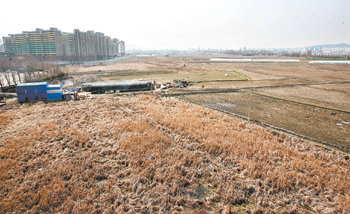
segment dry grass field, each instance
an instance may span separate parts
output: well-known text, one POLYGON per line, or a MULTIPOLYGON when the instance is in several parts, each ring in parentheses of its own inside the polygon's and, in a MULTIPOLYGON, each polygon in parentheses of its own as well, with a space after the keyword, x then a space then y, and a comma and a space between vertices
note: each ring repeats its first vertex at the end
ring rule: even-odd
MULTIPOLYGON (((255 119, 269 124, 296 132, 330 144, 339 145, 349 152, 350 142, 348 134, 349 126, 348 116, 350 111, 350 66, 338 64, 309 64, 303 61, 299 63, 231 63, 223 62, 217 63, 208 61, 210 58, 223 57, 237 58, 239 56, 217 55, 198 55, 194 56, 184 55, 175 55, 168 57, 157 56, 149 57, 131 57, 109 66, 116 70, 98 71, 93 67, 86 68, 80 67, 81 71, 74 73, 78 76, 88 74, 100 80, 108 80, 142 78, 151 78, 161 83, 169 82, 175 79, 184 79, 200 83, 192 85, 186 89, 174 90, 168 93, 186 93, 212 91, 221 91, 235 89, 239 90, 246 89, 253 90, 258 97, 252 101, 256 107, 251 108, 251 116, 255 119), (139 63, 141 67, 135 70, 124 70, 128 65, 132 68, 139 63), (315 112, 321 112, 314 116, 313 109, 320 109, 315 112), (277 104, 281 110, 276 110, 273 106, 277 104), (270 99, 264 98, 258 94, 270 97, 270 99), (223 75, 228 73, 228 78, 223 75), (339 116, 334 116, 334 111, 339 116)), ((187 96, 187 100, 209 106, 218 103, 226 103, 225 99, 233 94, 224 96, 210 95, 187 96)), ((248 105, 249 96, 232 96, 238 100, 233 99, 229 101, 238 107, 230 108, 230 112, 246 116, 248 105)), ((218 107, 225 110, 229 107, 218 107)))
POLYGON ((285 100, 277 99, 272 96, 265 96, 260 94, 260 92, 253 92, 251 97, 250 90, 238 93, 204 94, 184 95, 183 99, 211 108, 217 109, 247 117, 250 117, 250 119, 255 120, 294 132, 306 136, 310 137, 321 142, 341 148, 345 151, 350 152, 350 113, 318 107, 296 102, 290 102, 285 100))
POLYGON ((175 79, 181 79, 194 82, 211 81, 224 81, 245 80, 246 78, 239 73, 233 70, 217 68, 210 68, 203 64, 194 65, 193 63, 188 63, 183 59, 179 58, 151 57, 130 57, 119 62, 105 65, 89 66, 77 65, 66 68, 70 70, 70 74, 77 80, 92 79, 96 81, 126 80, 129 79, 152 79, 159 83, 163 83, 171 82, 175 79), (226 78, 225 74, 229 75, 226 78))
POLYGON ((266 89, 262 89, 258 90, 259 93, 264 94, 278 98, 300 102, 308 104, 316 105, 321 107, 332 108, 346 111, 350 112, 350 83, 346 84, 337 84, 317 85, 293 87, 274 88, 266 89))
POLYGON ((305 62, 301 63, 235 63, 234 65, 227 63, 225 63, 224 67, 232 67, 233 69, 245 74, 253 79, 289 78, 306 80, 313 81, 342 81, 345 79, 350 80, 350 65, 324 64, 309 64, 305 62))
POLYGON ((174 98, 162 98, 156 95, 123 96, 117 97, 106 95, 80 101, 12 105, 0 111, 0 213, 40 213, 44 212, 83 213, 233 213, 242 212, 273 213, 350 213, 350 157, 341 152, 325 149, 313 143, 280 132, 269 130, 203 107, 182 102, 174 98))
MULTIPOLYGON (((331 144, 340 145, 344 148, 350 148, 350 140, 347 134, 340 134, 348 131, 347 116, 343 120, 329 113, 341 111, 338 115, 348 115, 350 111, 350 66, 338 64, 309 64, 303 60, 299 63, 242 63, 212 62, 209 58, 241 58, 241 56, 219 55, 172 55, 168 56, 130 57, 112 64, 92 66, 72 66, 71 75, 79 81, 88 79, 95 81, 100 81, 134 79, 154 79, 158 83, 171 82, 175 79, 183 79, 199 83, 190 86, 186 89, 174 90, 166 93, 186 93, 212 91, 241 90, 245 89, 253 90, 256 95, 260 94, 270 97, 269 99, 258 96, 252 103, 260 108, 251 108, 251 114, 254 119, 270 123, 275 126, 290 130, 331 144), (315 108, 327 113, 319 113, 313 118, 310 111, 315 108), (275 103, 279 103, 281 110, 276 110, 271 107, 275 103), (340 125, 333 125, 343 121, 347 123, 340 125), (332 134, 325 134, 324 130, 328 130, 332 134), (276 115, 267 117, 264 115, 276 115)), ((209 106, 218 103, 224 103, 226 98, 232 95, 222 96, 210 95, 187 96, 187 100, 209 106)), ((229 108, 230 112, 246 116, 248 96, 232 96, 238 100, 233 99, 229 102, 239 107, 229 108)))
MULTIPOLYGON (((350 79, 350 66, 346 64, 309 64, 305 62, 297 63, 220 63, 210 62, 209 59, 222 56, 212 55, 198 56, 186 55, 174 56, 169 57, 156 56, 148 57, 130 57, 114 63, 105 65, 88 66, 80 65, 68 66, 67 68, 72 73, 96 72, 101 71, 126 71, 131 70, 130 75, 133 76, 132 71, 138 70, 141 71, 164 70, 170 70, 182 73, 202 72, 231 71, 241 72, 253 80, 272 79, 294 79, 314 81, 342 81, 350 79)), ((235 56, 229 56, 233 58, 238 58, 235 56)))
POLYGON ((71 77, 77 84, 83 81, 100 81, 134 79, 153 79, 160 83, 170 82, 176 78, 199 82, 187 88, 137 95, 97 95, 85 100, 53 103, 11 104, 0 109, 0 213, 222 213, 350 213, 350 162, 349 158, 350 144, 350 121, 349 96, 350 66, 297 63, 213 63, 208 59, 219 57, 236 57, 225 55, 171 55, 173 56, 130 57, 108 64, 67 66, 71 77), (321 144, 278 131, 265 128, 230 115, 231 113, 240 115, 312 138, 329 146, 321 144), (177 93, 183 94, 180 98, 160 96, 173 96, 177 93))
POLYGON ((238 81, 233 81, 229 82, 219 81, 215 81, 207 82, 203 84, 196 84, 189 87, 189 89, 201 89, 204 84, 205 88, 206 89, 232 89, 251 88, 255 88, 273 86, 283 86, 287 85, 306 84, 310 84, 314 83, 314 82, 306 80, 294 79, 282 78, 284 79, 266 79, 260 80, 238 81))

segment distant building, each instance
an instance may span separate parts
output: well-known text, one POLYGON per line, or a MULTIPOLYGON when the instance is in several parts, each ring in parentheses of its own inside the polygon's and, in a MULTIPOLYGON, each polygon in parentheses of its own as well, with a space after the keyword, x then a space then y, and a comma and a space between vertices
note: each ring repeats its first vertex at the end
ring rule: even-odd
POLYGON ((10 34, 9 37, 3 37, 3 40, 5 49, 5 53, 12 55, 24 55, 43 56, 47 56, 51 55, 56 56, 63 56, 62 43, 62 35, 61 31, 57 30, 57 28, 51 28, 48 30, 36 29, 36 31, 30 31, 32 32, 25 31, 19 34, 10 34))
POLYGON ((3 37, 4 47, 4 52, 8 55, 28 55, 45 57, 50 56, 54 56, 61 59, 74 60, 88 60, 105 59, 117 56, 121 56, 125 55, 125 45, 124 41, 120 41, 117 39, 113 39, 103 34, 103 33, 91 31, 83 32, 78 29, 74 29, 73 33, 60 32, 57 28, 50 28, 49 30, 37 29, 34 31, 24 31, 19 34, 11 34, 7 37, 3 37))
POLYGON ((120 41, 119 45, 120 43, 119 47, 120 49, 119 48, 120 52, 120 56, 124 56, 125 54, 125 42, 124 41, 120 41))
POLYGON ((116 56, 120 56, 120 51, 119 53, 120 48, 119 50, 119 45, 120 41, 117 39, 112 39, 111 47, 112 51, 112 53, 116 56))
POLYGON ((4 51, 4 45, 2 44, 0 44, 0 53, 3 53, 4 51))

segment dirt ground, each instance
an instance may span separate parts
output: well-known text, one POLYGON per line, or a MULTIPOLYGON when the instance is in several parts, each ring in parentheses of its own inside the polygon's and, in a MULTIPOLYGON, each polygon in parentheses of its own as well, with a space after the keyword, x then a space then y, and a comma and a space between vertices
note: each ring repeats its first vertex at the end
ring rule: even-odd
POLYGON ((263 79, 273 79, 288 78, 304 80, 315 81, 342 81, 350 79, 350 65, 324 64, 309 64, 305 62, 300 63, 211 63, 221 67, 228 68, 235 70, 244 74, 248 76, 252 79, 258 80, 263 79))
POLYGON ((190 101, 204 106, 238 114, 249 118, 255 120, 278 127, 289 130, 302 135, 311 137, 321 142, 326 141, 330 145, 334 145, 341 148, 346 151, 350 152, 350 113, 322 108, 316 106, 312 106, 294 102, 290 102, 272 97, 261 96, 258 92, 253 92, 252 96, 248 90, 244 92, 235 93, 213 94, 185 95, 183 98, 190 101))
POLYGON ((337 109, 345 111, 350 112, 350 82, 345 84, 334 84, 316 85, 292 87, 271 88, 259 89, 258 91, 259 93, 278 98, 309 104, 316 105, 322 107, 337 109))
POLYGON ((130 71, 130 76, 133 76, 133 71, 172 70, 179 73, 214 72, 227 72, 232 71, 240 73, 252 80, 265 80, 294 79, 302 81, 322 82, 327 81, 342 81, 350 79, 350 66, 345 64, 309 64, 303 61, 300 63, 218 63, 209 61, 209 59, 218 56, 205 56, 204 60, 200 58, 196 60, 199 56, 175 56, 166 57, 162 56, 138 57, 130 57, 122 60, 115 63, 98 66, 91 66, 75 65, 67 68, 72 73, 96 72, 107 71, 130 71))
MULTIPOLYGON (((100 95, 86 100, 65 102, 12 105, 0 110, 0 213, 192 213, 348 213, 350 209, 350 167, 349 156, 339 151, 322 148, 313 143, 278 131, 274 131, 213 110, 196 105, 182 102, 175 98, 163 98, 158 95, 120 96, 110 95, 100 95)), ((275 104, 276 108, 287 111, 285 106, 275 104)))
POLYGON ((212 69, 202 65, 195 66, 192 64, 188 64, 184 59, 178 58, 154 57, 130 57, 116 63, 94 66, 85 66, 81 65, 69 66, 67 68, 72 76, 73 76, 76 82, 87 81, 109 81, 133 79, 152 79, 162 84, 173 81, 175 79, 181 79, 194 82, 209 81, 213 81, 217 80, 221 81, 236 80, 244 80, 246 78, 236 71, 225 69, 212 69))
POLYGON ((289 85, 304 84, 308 84, 315 83, 312 81, 295 79, 291 79, 285 78, 283 79, 267 79, 263 80, 235 81, 228 82, 216 81, 207 82, 203 84, 197 84, 193 85, 190 86, 189 89, 195 89, 202 88, 202 85, 207 89, 234 89, 249 88, 273 86, 282 86, 289 85))
MULTIPOLYGON (((309 64, 300 57, 301 63, 242 63, 212 62, 209 58, 243 58, 240 56, 207 54, 209 55, 181 55, 134 57, 129 57, 116 63, 100 66, 75 66, 71 73, 78 82, 82 80, 102 81, 132 79, 138 78, 153 79, 160 83, 171 82, 175 79, 182 79, 197 82, 186 89, 177 90, 181 93, 190 93, 201 91, 222 91, 235 89, 240 90, 244 89, 253 90, 256 94, 265 95, 272 99, 257 98, 256 102, 261 104, 262 108, 251 108, 252 115, 264 115, 271 111, 272 106, 278 99, 282 109, 277 118, 283 118, 284 124, 275 119, 268 119, 260 116, 255 118, 270 123, 275 126, 283 125, 283 128, 299 131, 306 135, 310 134, 316 139, 325 141, 329 140, 334 143, 348 148, 350 144, 346 134, 342 135, 340 130, 349 125, 336 126, 330 136, 318 133, 328 129, 327 124, 333 127, 337 123, 328 113, 323 117, 318 117, 321 126, 314 126, 308 123, 316 119, 304 121, 313 107, 318 108, 325 112, 332 111, 340 111, 350 112, 350 66, 338 64, 309 64), (289 106, 294 102, 297 111, 289 106), (307 128, 298 128, 305 125, 307 128), (339 144, 336 137, 339 136, 339 144), (300 116, 300 120, 295 120, 300 116)), ((225 102, 226 97, 221 101, 217 100, 219 96, 213 95, 202 95, 186 97, 196 102, 200 99, 203 104, 225 102)), ((243 97, 237 100, 239 106, 248 97, 243 97)), ((237 114, 243 113, 236 108, 229 110, 237 114)), ((260 56, 256 58, 272 58, 260 56)), ((168 93, 176 93, 177 89, 168 93)))
POLYGON ((350 79, 350 66, 346 64, 308 64, 307 62, 295 63, 219 63, 211 62, 207 59, 213 58, 218 56, 205 56, 205 60, 203 63, 203 59, 195 61, 196 57, 188 55, 183 56, 172 56, 166 57, 162 56, 142 57, 130 57, 122 60, 115 63, 98 66, 89 66, 75 65, 67 68, 71 73, 80 72, 116 71, 124 71, 131 70, 130 75, 132 75, 132 71, 138 70, 145 71, 160 70, 164 69, 177 71, 185 73, 197 72, 232 71, 239 72, 247 76, 252 80, 271 79, 297 79, 307 81, 342 81, 350 79))

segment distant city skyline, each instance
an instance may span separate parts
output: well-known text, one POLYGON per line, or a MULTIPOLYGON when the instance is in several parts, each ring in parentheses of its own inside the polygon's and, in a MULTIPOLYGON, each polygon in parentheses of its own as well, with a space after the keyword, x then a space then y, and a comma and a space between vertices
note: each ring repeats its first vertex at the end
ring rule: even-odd
POLYGON ((47 29, 54 26, 65 32, 69 32, 77 28, 83 31, 93 30, 103 32, 110 36, 126 41, 126 50, 134 47, 145 49, 180 49, 197 48, 238 49, 243 47, 252 48, 298 48, 315 45, 343 43, 350 43, 350 1, 342 0, 310 0, 306 1, 298 0, 291 1, 287 0, 268 0, 264 1, 252 0, 207 0, 197 1, 193 0, 163 1, 158 0, 140 1, 135 0, 125 1, 114 1, 102 0, 92 3, 84 1, 69 1, 65 0, 57 1, 34 0, 30 1, 18 0, 16 4, 16 11, 10 0, 2 3, 0 31, 0 37, 28 30, 39 28, 47 29))
POLYGON ((85 32, 76 29, 72 32, 63 32, 56 28, 44 29, 38 28, 33 31, 25 30, 19 33, 11 34, 7 37, 3 37, 5 55, 9 56, 18 55, 28 55, 44 57, 52 56, 67 60, 89 60, 106 59, 118 56, 125 56, 125 42, 116 38, 112 38, 100 32, 89 31, 85 32))

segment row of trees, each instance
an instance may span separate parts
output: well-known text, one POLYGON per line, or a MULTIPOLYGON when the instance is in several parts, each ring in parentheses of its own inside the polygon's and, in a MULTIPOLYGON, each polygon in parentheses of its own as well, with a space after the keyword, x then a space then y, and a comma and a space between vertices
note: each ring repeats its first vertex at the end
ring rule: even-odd
POLYGON ((60 66, 56 65, 55 61, 48 59, 43 59, 31 56, 16 56, 12 57, 4 57, 0 58, 0 84, 1 88, 8 86, 15 85, 21 82, 35 81, 42 80, 48 80, 55 77, 59 76, 63 76, 66 74, 62 70, 60 66))

